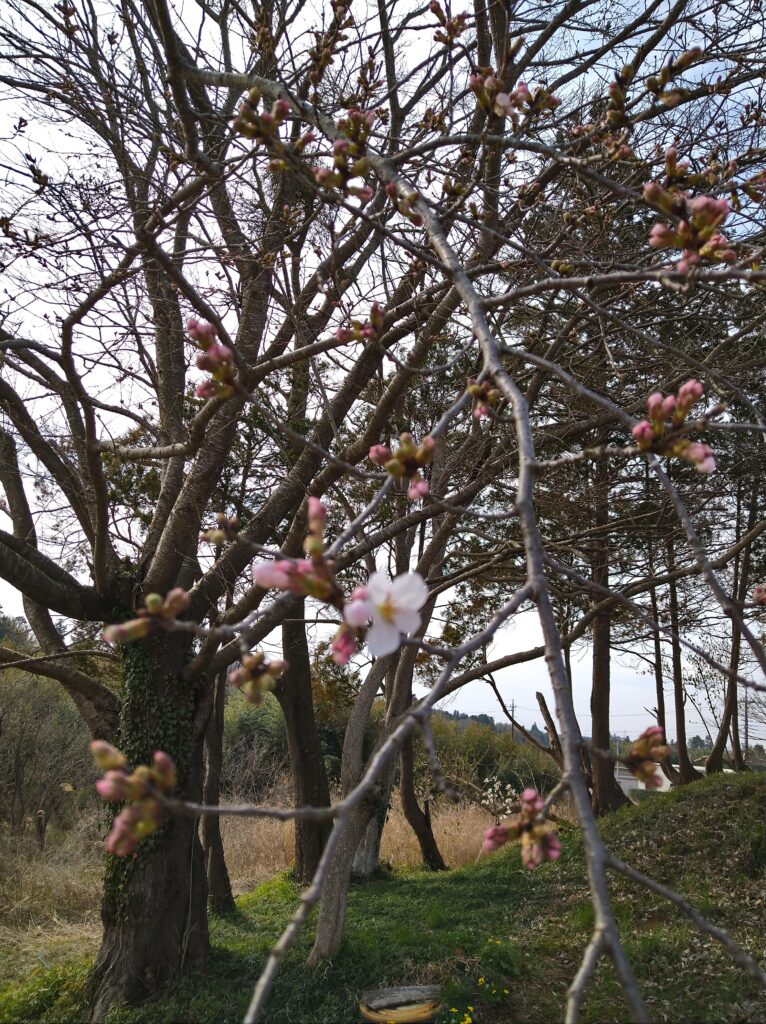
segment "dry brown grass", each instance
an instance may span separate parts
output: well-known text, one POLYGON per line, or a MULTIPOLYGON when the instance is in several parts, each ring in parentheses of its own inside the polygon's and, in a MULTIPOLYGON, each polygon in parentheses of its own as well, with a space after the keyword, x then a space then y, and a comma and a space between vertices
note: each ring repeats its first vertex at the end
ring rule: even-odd
POLYGON ((32 836, 13 837, 0 836, 0 986, 7 981, 18 981, 37 967, 47 968, 96 951, 101 935, 99 910, 103 872, 102 843, 93 840, 89 822, 87 827, 64 833, 49 832, 45 850, 39 850, 32 836))
POLYGON ((38 848, 32 837, 0 837, 0 925, 20 929, 60 922, 78 922, 98 911, 103 870, 103 849, 101 843, 86 837, 78 829, 68 833, 50 834, 44 850, 38 848))
MULTIPOLYGON (((266 879, 289 868, 293 861, 293 827, 290 823, 240 818, 222 819, 221 827, 227 865, 235 894, 246 893, 266 879)), ((480 851, 483 833, 494 821, 483 808, 462 804, 457 806, 445 803, 438 806, 433 813, 432 824, 437 842, 448 867, 460 867, 475 861, 480 851)), ((399 797, 395 794, 382 838, 381 859, 396 869, 411 869, 422 864, 418 843, 402 812, 399 797)))
POLYGON ((221 830, 226 862, 234 894, 239 895, 251 891, 256 885, 290 867, 293 860, 293 823, 263 819, 223 818, 221 822, 221 830))
MULTIPOLYGON (((449 868, 458 868, 475 861, 480 851, 484 831, 495 822, 486 809, 470 804, 439 803, 432 813, 432 829, 441 853, 449 868)), ((416 868, 422 864, 420 849, 414 833, 405 819, 397 794, 395 794, 392 807, 383 834, 381 848, 381 859, 396 868, 416 868)))

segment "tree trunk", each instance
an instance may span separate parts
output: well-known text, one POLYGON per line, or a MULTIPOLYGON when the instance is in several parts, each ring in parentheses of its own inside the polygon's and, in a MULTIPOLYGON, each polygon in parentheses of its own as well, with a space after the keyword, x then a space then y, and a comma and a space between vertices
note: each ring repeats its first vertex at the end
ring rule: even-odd
POLYGON ((357 879, 368 879, 374 876, 379 867, 382 836, 390 807, 392 792, 396 774, 396 762, 393 758, 383 771, 376 798, 371 802, 371 815, 354 854, 351 875, 357 879))
POLYGON ((414 831, 420 847, 424 865, 428 870, 437 871, 446 870, 446 865, 439 849, 431 827, 430 818, 425 815, 418 804, 414 782, 414 750, 412 737, 410 735, 404 742, 401 752, 401 763, 400 786, 402 808, 406 819, 414 831))
MULTIPOLYGON (((667 741, 666 717, 661 639, 659 630, 655 629, 653 633, 654 653, 654 669, 657 703, 656 708, 657 724, 663 731, 663 735, 667 741)), ((673 765, 669 753, 661 763, 661 769, 668 780, 673 784, 677 784, 679 780, 679 773, 673 765)), ((652 618, 659 625, 659 608, 657 598, 656 588, 652 585, 649 592, 652 618)), ((649 564, 650 572, 654 575, 654 567, 652 557, 652 546, 650 540, 649 557, 649 564)))
MULTIPOLYGON (((737 624, 732 620, 730 667, 731 674, 727 681, 723 715, 718 734, 710 754, 705 763, 706 773, 722 772, 723 768, 723 756, 731 732, 734 765, 737 770, 744 769, 744 760, 739 742, 738 719, 738 684, 735 676, 739 669, 741 650, 741 633, 737 624)), ((737 555, 734 572, 734 599, 741 606, 745 601, 749 584, 751 547, 748 542, 742 553, 741 566, 737 555)), ((752 494, 746 530, 749 532, 755 524, 757 513, 757 491, 754 486, 752 494)), ((738 515, 737 541, 740 533, 739 527, 740 516, 738 515)))
MULTIPOLYGON (((314 944, 308 962, 315 964, 334 955, 341 943, 346 916, 348 892, 356 852, 365 835, 370 821, 376 810, 376 801, 372 799, 361 803, 350 815, 334 858, 323 890, 314 944)), ((385 677, 387 668, 391 661, 390 657, 384 657, 373 664, 357 696, 348 721, 343 746, 341 780, 343 796, 348 795, 358 782, 362 772, 364 732, 375 697, 385 677)), ((378 860, 378 846, 375 846, 375 867, 378 860)))
MULTIPOLYGON (((283 645, 283 656, 288 665, 275 692, 285 717, 295 805, 302 806, 326 807, 330 805, 329 786, 318 732, 314 715, 310 660, 303 618, 305 603, 301 602, 295 613, 296 621, 285 622, 282 627, 283 645)), ((312 880, 331 829, 331 821, 313 821, 298 818, 295 823, 295 877, 298 884, 308 884, 312 880)))
MULTIPOLYGON (((676 727, 676 738, 679 766, 679 784, 688 784, 702 777, 694 767, 688 754, 685 719, 685 700, 681 652, 681 646, 679 640, 679 613, 676 583, 673 579, 669 584, 672 657, 676 727)), ((671 539, 667 544, 668 558, 668 568, 671 574, 675 569, 675 563, 673 543, 671 539)))
MULTIPOLYGON (((593 663, 591 705, 593 747, 608 751, 610 747, 610 651, 611 631, 610 610, 605 610, 594 618, 592 630, 592 655, 593 663)), ((592 567, 592 581, 600 587, 609 588, 609 468, 606 460, 601 460, 594 466, 593 503, 594 525, 597 531, 593 542, 592 567)), ((615 780, 613 761, 593 755, 592 760, 592 802, 595 815, 600 815, 617 809, 630 801, 615 780)), ((606 443, 609 436, 599 436, 599 443, 606 443)), ((597 593, 594 600, 601 600, 597 593)))
POLYGON ((334 956, 341 945, 347 913, 348 891, 351 877, 354 854, 363 836, 374 810, 373 806, 364 801, 354 809, 345 823, 344 833, 338 845, 323 888, 315 941, 307 962, 311 967, 334 956))
MULTIPOLYGON (((98 1021, 117 1003, 135 1004, 156 994, 167 982, 187 970, 203 971, 209 949, 207 914, 207 890, 202 851, 197 832, 197 821, 175 816, 141 844, 134 857, 108 857, 102 906, 103 938, 91 979, 91 1020, 98 1021)), ((201 692, 180 675, 190 642, 182 634, 160 634, 123 646, 125 692, 118 743, 131 764, 148 764, 154 750, 163 750, 174 759, 178 773, 177 795, 186 799, 198 801, 202 792, 203 742, 204 728, 194 720, 201 692)))
MULTIPOLYGON (((220 914, 233 912, 236 908, 226 865, 220 829, 220 818, 214 814, 201 818, 201 834, 208 889, 209 909, 220 914)), ((210 805, 218 805, 220 798, 220 783, 223 747, 222 743, 227 676, 224 670, 216 677, 214 699, 205 734, 205 774, 203 792, 203 803, 210 805)))

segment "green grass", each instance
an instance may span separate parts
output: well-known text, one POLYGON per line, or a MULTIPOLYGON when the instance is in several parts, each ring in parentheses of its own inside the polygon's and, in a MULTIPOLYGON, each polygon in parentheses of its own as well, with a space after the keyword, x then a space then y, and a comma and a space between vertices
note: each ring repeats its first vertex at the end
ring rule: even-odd
MULTIPOLYGON (((443 982, 447 988, 443 1023, 544 1024, 562 1018, 566 989, 577 966, 592 923, 580 838, 574 829, 563 830, 563 858, 531 875, 519 866, 518 850, 508 849, 469 868, 438 875, 419 873, 382 877, 352 889, 345 943, 333 962, 311 971, 304 964, 312 939, 308 929, 283 965, 268 1004, 268 1024, 336 1024, 356 1020, 355 999, 363 988, 391 983, 443 982)), ((603 821, 604 839, 621 858, 679 890, 716 923, 725 926, 755 956, 766 960, 764 873, 766 866, 766 777, 715 777, 628 808, 603 821)), ((654 1021, 696 1024, 766 1020, 766 998, 713 941, 696 933, 676 910, 654 895, 618 878, 613 887, 615 913, 654 1021)), ((204 1023, 240 1021, 264 959, 295 905, 298 892, 289 880, 281 876, 239 900, 237 914, 211 923, 214 948, 207 975, 186 978, 166 992, 161 1001, 135 1009, 112 1011, 108 1024, 163 1024, 180 1020, 204 1023)), ((0 1022, 74 1022, 84 1019, 87 959, 35 973, 27 981, 0 991, 0 1022)), ((583 1018, 596 1024, 621 1024, 629 1018, 610 964, 602 963, 585 1003, 583 1018)))

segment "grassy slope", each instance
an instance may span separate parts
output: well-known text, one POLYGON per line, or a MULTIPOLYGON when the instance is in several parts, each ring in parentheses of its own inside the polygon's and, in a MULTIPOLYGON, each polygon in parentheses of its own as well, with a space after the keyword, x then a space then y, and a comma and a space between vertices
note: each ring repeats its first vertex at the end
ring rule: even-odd
MULTIPOLYGON (((443 1021, 542 1024, 562 1018, 566 987, 575 970, 592 921, 579 838, 574 830, 565 832, 563 859, 532 874, 520 869, 517 850, 509 849, 474 866, 444 875, 409 874, 379 879, 352 889, 346 942, 333 963, 312 972, 303 965, 311 938, 307 932, 283 965, 269 1003, 268 1024, 335 1024, 355 1020, 354 998, 362 988, 392 982, 444 981, 448 989, 443 1021)), ((678 889, 714 922, 725 926, 754 955, 766 960, 766 776, 712 778, 617 813, 603 823, 607 843, 628 862, 678 889)), ((692 931, 678 912, 658 898, 620 880, 614 886, 615 909, 653 1020, 695 1024, 766 1020, 766 995, 730 963, 716 944, 692 931)), ((296 888, 282 876, 240 899, 238 914, 213 924, 214 951, 208 975, 180 982, 162 1001, 137 1010, 112 1012, 108 1024, 238 1021, 248 1003, 249 987, 295 904, 296 888)), ((37 971, 23 983, 0 991, 0 1021, 66 1022, 83 1020, 88 959, 82 958, 47 971, 37 971)), ((628 1020, 610 965, 600 967, 584 1009, 584 1019, 602 1024, 628 1020)))

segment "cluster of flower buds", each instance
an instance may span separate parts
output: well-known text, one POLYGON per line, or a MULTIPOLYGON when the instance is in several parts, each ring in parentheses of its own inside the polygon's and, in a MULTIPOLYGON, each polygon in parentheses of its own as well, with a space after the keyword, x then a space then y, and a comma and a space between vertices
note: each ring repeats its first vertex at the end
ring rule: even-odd
POLYGON ((333 142, 333 168, 315 166, 312 171, 317 184, 329 189, 340 189, 344 195, 355 196, 365 202, 372 198, 374 191, 369 185, 351 185, 352 180, 366 175, 370 169, 370 164, 366 155, 368 142, 371 130, 377 119, 376 112, 350 109, 345 117, 335 124, 342 136, 333 142))
POLYGON ((733 262, 736 258, 736 253, 725 236, 718 230, 730 213, 729 203, 725 200, 703 195, 690 199, 687 193, 668 190, 656 182, 649 182, 644 187, 644 199, 663 210, 678 217, 678 225, 654 224, 649 236, 649 244, 656 248, 684 248, 683 258, 675 264, 679 271, 686 272, 704 260, 712 262, 733 262))
POLYGON ((679 74, 685 70, 702 57, 703 53, 702 49, 697 46, 683 52, 674 60, 670 59, 657 75, 649 76, 646 81, 647 90, 655 95, 665 106, 675 106, 685 97, 686 91, 682 89, 666 90, 666 86, 679 74))
POLYGON ((469 378, 467 384, 467 390, 473 399, 473 418, 479 419, 489 415, 491 406, 496 405, 502 396, 500 391, 492 385, 491 381, 484 381, 479 383, 473 378, 469 378))
POLYGON ((159 751, 154 753, 151 766, 138 765, 131 774, 127 769, 127 759, 120 751, 104 741, 93 741, 90 748, 97 766, 105 775, 96 784, 97 791, 104 800, 112 802, 128 802, 129 806, 124 809, 116 816, 105 844, 108 852, 116 856, 125 856, 135 851, 141 840, 156 830, 163 821, 164 811, 160 798, 164 795, 171 795, 176 785, 176 772, 174 763, 168 755, 159 751))
POLYGON ((766 171, 761 171, 750 179, 742 184, 742 189, 748 197, 759 205, 763 204, 766 199, 766 171))
POLYGON ((656 769, 657 763, 663 760, 669 753, 669 748, 665 743, 663 730, 658 726, 652 726, 647 728, 633 744, 626 758, 619 759, 636 778, 643 782, 647 790, 654 790, 662 787, 662 778, 656 769))
POLYGON ((201 534, 201 540, 205 541, 217 547, 223 546, 227 542, 231 542, 236 538, 239 527, 239 519, 235 516, 229 517, 223 512, 216 513, 216 527, 209 529, 201 534))
MULTIPOLYGON (((515 127, 519 122, 518 114, 534 115, 553 111, 561 104, 561 100, 553 95, 544 87, 538 87, 532 92, 524 81, 519 81, 511 92, 506 91, 501 80, 497 78, 490 67, 479 73, 472 74, 469 79, 469 89, 474 93, 480 106, 488 112, 492 111, 498 116, 510 118, 515 127)), ((523 43, 523 38, 515 42, 517 51, 523 43)))
POLYGON ((278 679, 287 668, 287 663, 283 661, 267 661, 263 652, 257 652, 243 657, 239 667, 230 673, 229 678, 230 684, 240 690, 249 702, 257 705, 261 703, 266 692, 273 690, 278 679))
POLYGON ((423 216, 416 210, 416 204, 420 198, 418 193, 413 189, 402 194, 395 183, 391 182, 385 186, 385 191, 388 196, 395 204, 399 213, 411 222, 414 226, 419 227, 424 223, 423 216))
POLYGON ((561 855, 561 845, 557 832, 546 825, 543 814, 544 802, 537 790, 529 787, 521 793, 521 808, 518 822, 507 826, 497 825, 487 830, 484 835, 483 848, 486 852, 493 852, 511 840, 521 840, 521 863, 529 870, 534 870, 545 861, 556 861, 561 855))
POLYGON ((354 22, 350 14, 350 4, 345 0, 332 0, 330 6, 333 13, 331 24, 325 33, 315 33, 315 44, 309 51, 309 57, 312 63, 309 73, 309 82, 316 88, 320 83, 327 69, 334 61, 334 50, 347 38, 343 34, 343 30, 352 27, 354 22))
POLYGON ((188 609, 190 602, 190 594, 181 588, 173 588, 164 599, 158 594, 148 594, 145 599, 145 607, 138 612, 138 618, 119 624, 107 626, 102 633, 104 641, 115 643, 125 643, 144 638, 159 629, 165 627, 188 609))
POLYGON ((617 128, 625 124, 626 120, 625 109, 627 97, 626 91, 634 76, 634 71, 632 65, 626 64, 620 71, 614 73, 614 78, 610 83, 608 89, 609 95, 605 118, 606 126, 611 129, 617 128))
POLYGON ((419 470, 432 462, 435 443, 432 437, 426 436, 418 446, 409 433, 403 433, 399 436, 400 446, 394 453, 388 446, 379 444, 371 446, 368 456, 373 463, 384 467, 389 474, 397 479, 406 479, 410 481, 408 495, 411 500, 418 500, 429 493, 429 484, 422 476, 419 470))
POLYGON ((715 470, 714 454, 708 445, 677 436, 677 432, 686 420, 691 409, 703 396, 704 388, 700 381, 692 379, 680 386, 677 396, 665 396, 658 392, 651 394, 646 403, 649 418, 642 420, 632 428, 632 434, 641 450, 652 450, 664 455, 681 457, 692 463, 698 472, 708 474, 715 470))
POLYGON ((233 122, 233 127, 235 131, 246 138, 255 140, 258 144, 269 145, 276 136, 279 128, 285 121, 291 110, 291 104, 286 100, 276 100, 273 104, 270 112, 257 110, 261 99, 261 92, 254 86, 240 103, 237 115, 233 122))
POLYGON ((766 606, 766 584, 760 584, 755 586, 753 593, 753 599, 756 604, 760 606, 766 606))
POLYGON ((335 333, 336 339, 343 344, 353 341, 367 341, 376 339, 383 328, 385 320, 385 310, 377 301, 372 304, 368 320, 363 322, 355 319, 350 321, 350 327, 339 327, 335 333))
POLYGON ((438 0, 432 0, 428 9, 435 15, 441 27, 433 34, 434 41, 442 43, 449 48, 453 46, 455 41, 461 36, 466 27, 469 17, 468 13, 460 13, 449 20, 438 0))
POLYGON ((326 562, 307 559, 303 560, 280 559, 256 564, 253 568, 253 578, 255 583, 264 589, 275 589, 330 602, 336 594, 337 587, 326 562))
POLYGON ((320 500, 312 496, 308 502, 308 517, 309 529, 303 545, 309 557, 302 560, 282 559, 254 564, 252 571, 254 582, 264 589, 275 589, 313 598, 331 603, 338 607, 342 607, 343 595, 334 577, 334 562, 324 558, 324 530, 326 523, 326 509, 320 500))
MULTIPOLYGON (((327 516, 325 506, 313 496, 308 501, 308 531, 304 543, 308 558, 296 561, 285 559, 253 565, 253 582, 265 589, 272 588, 318 599, 332 605, 343 614, 343 621, 331 645, 331 654, 336 664, 345 665, 354 654, 358 637, 364 635, 371 654, 378 657, 391 653, 399 647, 402 635, 414 632, 420 625, 420 609, 428 598, 428 590, 423 578, 416 573, 404 574, 392 581, 379 573, 372 574, 366 587, 356 589, 347 601, 334 577, 335 563, 324 556, 324 533, 327 516)), ((232 683, 245 691, 249 699, 257 701, 265 689, 272 688, 275 678, 287 667, 281 662, 266 663, 262 655, 256 655, 242 661, 242 676, 233 675, 232 683)))
POLYGON ((216 397, 227 397, 234 392, 229 382, 233 376, 233 354, 230 348, 217 340, 217 328, 211 323, 192 318, 187 321, 187 330, 192 341, 202 350, 195 360, 198 369, 211 373, 211 377, 199 384, 196 389, 197 396, 204 399, 216 397))

